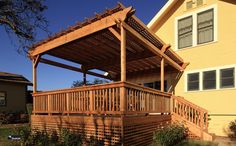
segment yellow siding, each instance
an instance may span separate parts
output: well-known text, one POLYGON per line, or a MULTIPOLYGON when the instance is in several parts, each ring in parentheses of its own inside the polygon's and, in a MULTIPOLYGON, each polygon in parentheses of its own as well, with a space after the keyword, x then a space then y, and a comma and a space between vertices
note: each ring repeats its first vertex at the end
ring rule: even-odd
MULTIPOLYGON (((185 15, 193 11, 215 4, 217 5, 217 14, 218 12, 217 20, 218 30, 217 28, 218 37, 217 41, 207 44, 199 46, 189 48, 182 50, 176 51, 185 61, 190 63, 185 72, 207 68, 219 67, 223 66, 232 65, 236 65, 236 18, 236 2, 233 0, 222 1, 218 0, 205 0, 205 5, 194 9, 190 11, 186 11, 183 1, 179 1, 176 5, 174 9, 170 11, 162 21, 155 28, 156 34, 166 42, 171 44, 173 49, 175 45, 175 18, 181 16, 185 15)), ((231 89, 202 91, 190 92, 185 92, 184 85, 185 87, 185 75, 183 75, 176 87, 175 94, 182 96, 191 101, 209 110, 209 114, 222 114, 227 116, 212 116, 209 125, 209 132, 218 135, 225 136, 227 135, 225 131, 229 122, 236 119, 236 117, 228 114, 236 114, 236 88, 231 89)))

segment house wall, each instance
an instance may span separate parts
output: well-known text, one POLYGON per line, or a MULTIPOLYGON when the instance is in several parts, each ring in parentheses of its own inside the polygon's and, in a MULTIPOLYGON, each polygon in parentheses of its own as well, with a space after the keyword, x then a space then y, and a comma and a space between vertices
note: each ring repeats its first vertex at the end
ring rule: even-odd
POLYGON ((25 84, 14 83, 4 82, 0 82, 0 91, 6 92, 6 106, 0 106, 0 111, 9 112, 14 112, 25 111, 26 109, 26 92, 27 88, 25 84))
POLYGON ((190 62, 190 64, 186 69, 184 75, 182 76, 175 89, 175 94, 184 97, 188 100, 208 110, 210 115, 211 120, 209 122, 209 132, 218 135, 223 136, 227 135, 228 126, 229 122, 236 119, 236 88, 224 89, 218 89, 203 91, 186 92, 186 82, 186 74, 189 72, 207 69, 210 68, 217 68, 225 66, 235 66, 236 62, 236 36, 235 38, 236 30, 236 21, 235 17, 236 11, 236 2, 233 0, 206 0, 204 5, 190 10, 186 10, 184 1, 180 0, 176 4, 155 27, 154 30, 158 36, 164 40, 164 42, 171 44, 173 49, 186 61, 184 62, 190 62), (186 15, 193 12, 214 5, 215 5, 217 9, 216 25, 217 25, 216 31, 217 37, 216 41, 210 43, 184 49, 180 50, 175 50, 176 43, 175 38, 176 18, 182 16, 186 15))

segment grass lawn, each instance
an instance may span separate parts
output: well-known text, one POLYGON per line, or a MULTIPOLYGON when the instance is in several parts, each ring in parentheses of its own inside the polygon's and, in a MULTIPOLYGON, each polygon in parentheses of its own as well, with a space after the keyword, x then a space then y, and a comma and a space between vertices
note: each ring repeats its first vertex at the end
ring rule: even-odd
POLYGON ((3 146, 20 146, 20 142, 8 140, 8 136, 11 135, 12 135, 16 134, 17 128, 24 127, 27 125, 21 125, 23 126, 19 125, 17 126, 11 125, 6 127, 5 126, 3 127, 0 126, 0 145, 3 146))

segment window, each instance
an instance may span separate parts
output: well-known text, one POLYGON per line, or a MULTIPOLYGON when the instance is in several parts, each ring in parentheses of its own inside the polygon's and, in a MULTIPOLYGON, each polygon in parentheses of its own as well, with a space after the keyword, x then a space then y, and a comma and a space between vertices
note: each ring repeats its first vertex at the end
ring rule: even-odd
POLYGON ((186 88, 185 86, 185 91, 195 91, 200 90, 198 91, 211 90, 215 90, 231 88, 235 88, 236 83, 235 76, 235 69, 236 65, 227 65, 227 67, 219 67, 213 68, 203 69, 196 71, 191 72, 186 74, 185 79, 186 77, 186 84, 185 82, 186 88))
POLYGON ((203 90, 212 89, 216 89, 216 70, 212 70, 214 71, 207 71, 203 72, 203 90))
POLYGON ((185 18, 178 21, 178 47, 179 49, 187 47, 192 46, 192 27, 193 29, 192 20, 192 16, 185 18))
POLYGON ((221 69, 220 72, 220 88, 231 88, 235 86, 234 83, 235 82, 234 79, 235 81, 234 76, 234 68, 230 68, 226 69, 221 69))
MULTIPOLYGON (((156 82, 144 83, 145 88, 146 87, 153 88, 154 89, 161 90, 161 82, 159 81, 154 81, 156 82)), ((164 91, 167 92, 167 80, 165 80, 164 83, 164 91)))
POLYGON ((0 106, 6 106, 6 93, 4 92, 0 92, 0 106))
POLYGON ((213 23, 214 25, 213 17, 214 19, 213 13, 213 9, 211 9, 200 13, 198 13, 197 18, 197 26, 198 44, 201 44, 213 41, 214 39, 214 28, 213 23))
POLYGON ((187 75, 189 76, 186 78, 188 78, 187 81, 187 90, 190 91, 194 91, 199 90, 199 73, 192 73, 187 75))
MULTIPOLYGON (((183 48, 193 47, 206 43, 213 42, 217 40, 217 16, 217 5, 213 5, 206 8, 192 12, 189 12, 189 14, 183 17, 180 17, 176 19, 176 50, 185 49, 183 48)), ((193 3, 197 5, 201 5, 205 2, 202 0, 198 0, 193 3)), ((187 6, 188 2, 187 1, 186 6, 187 7, 191 7, 191 6, 187 6)), ((190 3, 193 1, 189 1, 189 4, 190 5, 190 3)))

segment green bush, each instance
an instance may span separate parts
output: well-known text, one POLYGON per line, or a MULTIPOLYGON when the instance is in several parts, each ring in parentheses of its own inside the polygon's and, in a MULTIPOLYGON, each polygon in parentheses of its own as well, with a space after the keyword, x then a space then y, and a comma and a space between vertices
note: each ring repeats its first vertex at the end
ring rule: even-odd
POLYGON ((153 145, 159 145, 168 146, 172 146, 177 144, 182 141, 186 139, 188 135, 188 129, 185 128, 184 125, 177 124, 173 124, 160 130, 155 133, 153 139, 153 145))
POLYGON ((229 132, 229 137, 234 138, 236 138, 236 120, 231 122, 230 122, 229 126, 230 134, 229 132))
POLYGON ((82 145, 82 138, 78 135, 72 132, 67 129, 62 129, 61 136, 63 146, 78 146, 82 145))

